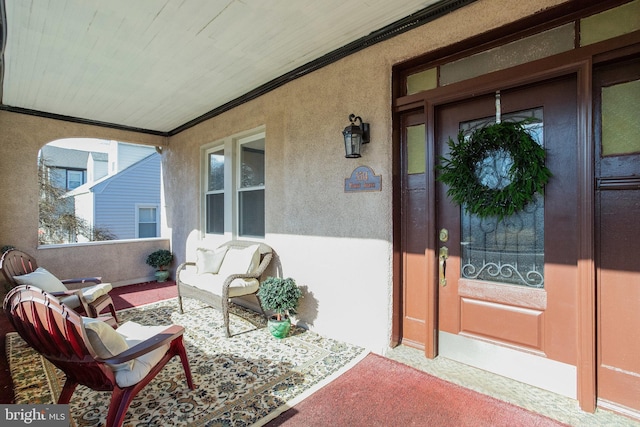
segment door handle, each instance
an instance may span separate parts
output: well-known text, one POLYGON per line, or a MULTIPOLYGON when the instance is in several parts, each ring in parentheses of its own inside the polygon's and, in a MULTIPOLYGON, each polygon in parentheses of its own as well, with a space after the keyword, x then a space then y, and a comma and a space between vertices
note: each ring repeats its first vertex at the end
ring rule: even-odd
POLYGON ((446 260, 448 259, 449 253, 448 248, 445 246, 440 247, 439 254, 439 284, 443 287, 447 285, 446 272, 446 260))

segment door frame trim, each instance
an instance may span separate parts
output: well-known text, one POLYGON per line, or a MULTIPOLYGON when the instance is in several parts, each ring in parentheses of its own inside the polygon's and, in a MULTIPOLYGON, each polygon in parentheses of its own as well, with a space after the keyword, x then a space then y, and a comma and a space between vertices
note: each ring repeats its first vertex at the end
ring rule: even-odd
POLYGON ((574 74, 577 80, 577 105, 578 177, 577 181, 580 204, 578 216, 578 239, 577 292, 577 332, 576 342, 577 354, 577 397, 582 409, 589 412, 596 411, 596 391, 595 288, 594 188, 593 175, 594 154, 592 148, 592 134, 591 129, 592 115, 591 56, 576 55, 574 51, 569 54, 559 55, 488 74, 395 100, 394 104, 396 113, 423 106, 426 126, 427 190, 427 202, 426 213, 428 224, 427 247, 425 254, 427 258, 427 277, 434 278, 427 285, 428 298, 427 305, 427 335, 425 339, 425 357, 434 358, 438 353, 438 301, 436 241, 435 178, 435 132, 434 127, 435 109, 441 105, 495 92, 574 74))

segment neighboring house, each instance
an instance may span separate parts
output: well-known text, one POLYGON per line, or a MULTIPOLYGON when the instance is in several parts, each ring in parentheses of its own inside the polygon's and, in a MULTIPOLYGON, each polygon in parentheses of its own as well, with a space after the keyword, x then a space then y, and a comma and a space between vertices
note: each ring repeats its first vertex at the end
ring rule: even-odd
MULTIPOLYGON (((129 239, 159 236, 160 170, 160 158, 153 147, 115 141, 111 141, 105 152, 86 151, 49 145, 42 146, 41 155, 47 168, 49 178, 55 186, 69 191, 65 196, 69 201, 65 207, 68 213, 75 213, 76 217, 84 220, 93 228, 104 230, 117 239, 129 239)), ((77 236, 77 242, 91 241, 89 236, 77 236)))
POLYGON ((89 152, 87 163, 87 182, 94 182, 108 174, 108 153, 89 152))
POLYGON ((45 145, 41 150, 40 155, 47 169, 49 178, 52 184, 59 188, 67 190, 72 190, 87 182, 87 170, 89 157, 94 154, 87 151, 63 148, 55 146, 45 145))
POLYGON ((118 239, 128 239, 152 237, 159 237, 160 201, 160 182, 161 164, 160 155, 154 152, 146 157, 132 164, 117 173, 106 176, 95 182, 83 185, 68 193, 68 197, 73 197, 75 201, 75 212, 77 216, 84 219, 94 227, 107 230, 118 239))

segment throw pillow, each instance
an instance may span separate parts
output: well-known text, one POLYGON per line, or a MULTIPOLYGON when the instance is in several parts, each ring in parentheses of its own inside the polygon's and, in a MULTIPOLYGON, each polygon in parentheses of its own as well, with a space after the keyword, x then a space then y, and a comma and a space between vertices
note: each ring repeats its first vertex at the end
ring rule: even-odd
POLYGON ((259 251, 259 245, 252 245, 245 248, 232 248, 228 250, 218 273, 219 275, 226 276, 233 274, 244 274, 252 272, 258 266, 260 254, 259 251))
MULTIPOLYGON (((98 319, 83 317, 83 322, 88 339, 91 346, 98 357, 103 359, 107 359, 117 355, 128 349, 129 347, 124 337, 106 323, 98 319)), ((110 365, 114 370, 125 369, 131 369, 134 361, 133 360, 120 364, 110 365)))
POLYGON ((48 292, 52 292, 67 291, 67 289, 61 281, 52 274, 42 267, 38 267, 34 272, 18 276, 13 277, 16 282, 22 285, 29 285, 34 286, 48 292))
POLYGON ((225 247, 214 249, 198 248, 196 251, 196 270, 198 274, 212 273, 217 274, 224 260, 228 248, 225 245, 225 247))

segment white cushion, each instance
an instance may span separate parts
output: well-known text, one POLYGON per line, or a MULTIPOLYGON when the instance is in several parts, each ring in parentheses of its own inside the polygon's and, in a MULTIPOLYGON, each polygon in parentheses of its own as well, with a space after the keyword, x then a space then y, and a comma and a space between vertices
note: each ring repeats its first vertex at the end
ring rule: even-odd
MULTIPOLYGON (((198 274, 194 267, 189 266, 179 272, 179 278, 181 282, 209 292, 213 294, 221 296, 223 284, 227 276, 220 274, 198 274)), ((229 297, 236 297, 255 293, 259 287, 259 281, 253 278, 249 279, 239 278, 232 281, 229 288, 229 297)))
POLYGON ((72 309, 80 308, 81 304, 80 299, 75 295, 71 295, 69 296, 64 296, 60 298, 60 302, 64 304, 68 307, 72 309))
MULTIPOLYGON (((115 330, 105 322, 95 319, 83 317, 83 321, 90 344, 98 356, 104 359, 115 356, 165 330, 168 326, 145 326, 130 321, 123 324, 115 330)), ((140 382, 162 358, 170 348, 168 343, 133 360, 120 364, 107 364, 115 373, 116 382, 121 387, 128 387, 140 382)))
POLYGON ((112 289, 112 285, 109 283, 100 283, 102 284, 97 284, 93 286, 82 288, 82 294, 86 301, 90 303, 94 301, 98 298, 108 293, 112 289))
POLYGON ((227 252, 227 246, 215 249, 199 248, 196 251, 196 268, 199 274, 210 273, 218 273, 227 252))
MULTIPOLYGON (((103 359, 107 359, 117 355, 130 348, 124 337, 106 323, 98 319, 83 317, 83 322, 90 345, 98 357, 103 359)), ((133 361, 129 361, 122 364, 114 365, 110 365, 114 371, 121 369, 130 369, 133 365, 133 361)))
POLYGON ((222 276, 228 276, 232 274, 243 274, 250 273, 258 267, 260 258, 259 245, 252 245, 245 248, 230 248, 227 252, 220 268, 218 274, 222 276))
POLYGON ((52 292, 67 291, 67 289, 61 281, 52 274, 42 267, 38 267, 34 272, 18 276, 13 277, 16 282, 22 285, 29 285, 34 286, 48 292, 52 292))
MULTIPOLYGON (((150 371, 159 362, 169 349, 170 345, 166 344, 133 360, 132 368, 115 370, 116 383, 121 387, 128 387, 136 384, 144 378, 150 371)), ((146 326, 133 322, 129 321, 120 326, 116 331, 119 334, 125 339, 128 347, 132 347, 139 343, 160 333, 165 330, 168 326, 146 326)))

